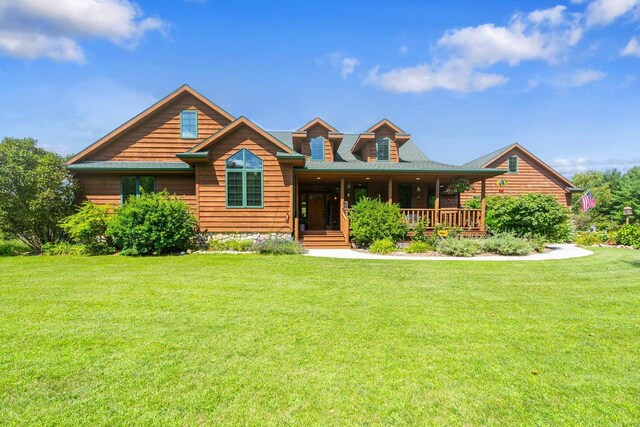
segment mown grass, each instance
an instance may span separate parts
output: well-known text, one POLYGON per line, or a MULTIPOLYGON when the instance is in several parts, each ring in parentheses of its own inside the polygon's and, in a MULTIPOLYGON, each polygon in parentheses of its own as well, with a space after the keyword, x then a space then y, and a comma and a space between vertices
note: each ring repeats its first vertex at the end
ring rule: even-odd
POLYGON ((596 256, 572 260, 536 262, 423 262, 314 259, 300 256, 212 255, 149 258, 105 257, 0 257, 0 423, 32 425, 230 425, 407 425, 564 425, 638 425, 640 415, 640 251, 595 248, 596 256))

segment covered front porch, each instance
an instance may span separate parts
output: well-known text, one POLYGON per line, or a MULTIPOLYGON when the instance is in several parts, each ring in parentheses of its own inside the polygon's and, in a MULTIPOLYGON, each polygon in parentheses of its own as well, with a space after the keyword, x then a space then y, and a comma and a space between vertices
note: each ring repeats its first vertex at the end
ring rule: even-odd
POLYGON ((459 192, 449 191, 452 183, 460 178, 460 175, 436 173, 394 173, 388 174, 376 173, 317 173, 303 172, 295 175, 294 234, 295 240, 302 240, 307 247, 342 246, 349 246, 349 212, 360 199, 367 197, 399 204, 402 211, 403 219, 410 230, 420 221, 426 219, 428 223, 428 230, 434 230, 440 223, 450 227, 460 227, 466 235, 479 235, 485 233, 485 211, 486 175, 463 176, 475 185, 471 191, 481 197, 481 209, 466 209, 461 206, 459 192))

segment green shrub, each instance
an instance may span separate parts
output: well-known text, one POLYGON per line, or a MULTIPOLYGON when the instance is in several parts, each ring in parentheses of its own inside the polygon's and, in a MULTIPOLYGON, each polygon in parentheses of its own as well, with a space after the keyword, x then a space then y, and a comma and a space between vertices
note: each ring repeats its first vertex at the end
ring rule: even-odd
POLYGON ((214 251, 225 251, 248 252, 254 250, 254 245, 251 240, 247 240, 235 239, 237 240, 218 241, 214 240, 209 243, 209 250, 214 251))
POLYGON ((430 241, 431 237, 427 235, 427 228, 429 225, 429 219, 423 218, 415 224, 412 230, 414 233, 412 240, 415 242, 421 242, 425 243, 430 241))
POLYGON ((107 230, 107 236, 111 236, 116 247, 122 250, 122 255, 146 255, 151 254, 158 255, 187 249, 196 235, 197 221, 187 204, 182 200, 164 191, 159 193, 143 194, 137 198, 131 198, 123 205, 117 209, 116 214, 111 221, 107 230))
POLYGON ((493 236, 482 241, 482 249, 486 252, 509 256, 514 255, 519 256, 528 255, 536 249, 534 247, 528 239, 520 238, 510 235, 501 235, 499 236, 493 236))
POLYGON ((608 232, 579 232, 574 240, 577 245, 584 246, 590 246, 605 243, 607 243, 609 239, 608 232))
POLYGON ((111 238, 106 236, 109 223, 112 217, 110 213, 111 207, 107 205, 103 205, 99 206, 88 202, 84 202, 75 214, 67 217, 61 222, 61 226, 69 235, 74 242, 85 245, 88 252, 93 255, 99 255, 113 253, 115 249, 111 238))
POLYGON ((5 240, 0 235, 0 256, 14 256, 29 252, 30 248, 25 244, 17 239, 13 239, 5 240))
MULTIPOLYGON (((498 196, 488 197, 486 201, 487 206, 486 221, 487 226, 493 233, 510 233, 523 237, 541 237, 549 241, 563 242, 571 240, 573 231, 570 219, 570 213, 568 209, 560 204, 553 196, 533 193, 521 196, 498 196)), ((468 201, 465 205, 470 208, 476 208, 480 203, 479 199, 475 198, 468 201)))
POLYGON ((396 251, 397 247, 395 243, 390 239, 380 239, 382 240, 377 240, 373 242, 369 248, 369 252, 377 254, 382 254, 386 255, 396 251))
POLYGON ((267 239, 255 244, 255 251, 261 254, 288 255, 299 254, 303 253, 303 246, 298 242, 293 240, 275 239, 267 239))
POLYGON ((382 202, 376 199, 372 199, 364 198, 357 203, 349 215, 350 219, 351 233, 357 246, 362 247, 366 247, 372 244, 376 240, 389 239, 394 242, 402 241, 407 233, 408 229, 403 219, 399 205, 382 202))
POLYGON ((615 239, 616 244, 620 245, 631 246, 635 248, 640 248, 640 225, 625 225, 620 228, 617 232, 615 239))
POLYGON ((42 247, 42 251, 43 255, 54 256, 79 255, 90 255, 86 248, 84 244, 75 244, 68 242, 60 242, 58 243, 45 243, 42 247))
POLYGON ((462 238, 445 238, 438 241, 436 248, 437 252, 446 255, 460 257, 471 257, 481 252, 482 245, 478 240, 462 238))
POLYGON ((405 248, 405 252, 410 253, 423 253, 435 251, 435 244, 431 242, 425 242, 413 241, 405 248))
POLYGON ((529 238, 530 245, 531 244, 534 249, 535 252, 542 253, 545 251, 547 243, 548 243, 545 239, 539 236, 535 236, 531 238, 529 238))

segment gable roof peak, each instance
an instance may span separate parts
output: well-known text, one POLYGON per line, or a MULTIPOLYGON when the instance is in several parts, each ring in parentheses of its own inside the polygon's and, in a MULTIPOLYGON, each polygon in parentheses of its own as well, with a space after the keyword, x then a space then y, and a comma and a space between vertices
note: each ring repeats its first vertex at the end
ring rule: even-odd
POLYGON ((298 129, 299 132, 303 132, 306 131, 313 126, 318 124, 320 125, 331 132, 339 132, 339 131, 329 124, 326 121, 319 117, 316 117, 298 129))
POLYGON ((370 133, 385 125, 389 127, 396 133, 402 134, 406 134, 406 132, 400 128, 388 119, 384 118, 378 122, 368 129, 365 133, 370 133))
POLYGON ((178 88, 120 126, 98 140, 68 160, 65 164, 70 165, 84 158, 91 153, 99 149, 103 146, 130 129, 141 121, 149 117, 167 105, 181 95, 188 93, 219 113, 230 121, 234 120, 233 116, 185 83, 178 88))

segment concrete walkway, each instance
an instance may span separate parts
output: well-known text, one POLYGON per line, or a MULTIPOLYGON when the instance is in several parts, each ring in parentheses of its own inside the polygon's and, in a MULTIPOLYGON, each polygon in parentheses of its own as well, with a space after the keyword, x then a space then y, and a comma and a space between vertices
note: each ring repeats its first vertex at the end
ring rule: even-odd
POLYGON ((474 261, 538 261, 576 258, 588 256, 593 254, 593 252, 576 246, 572 244, 555 244, 547 246, 551 251, 540 254, 538 253, 526 256, 506 256, 498 255, 471 257, 429 256, 389 255, 381 255, 365 253, 349 249, 310 249, 305 252, 304 256, 352 259, 395 260, 420 261, 438 261, 451 260, 474 261))

